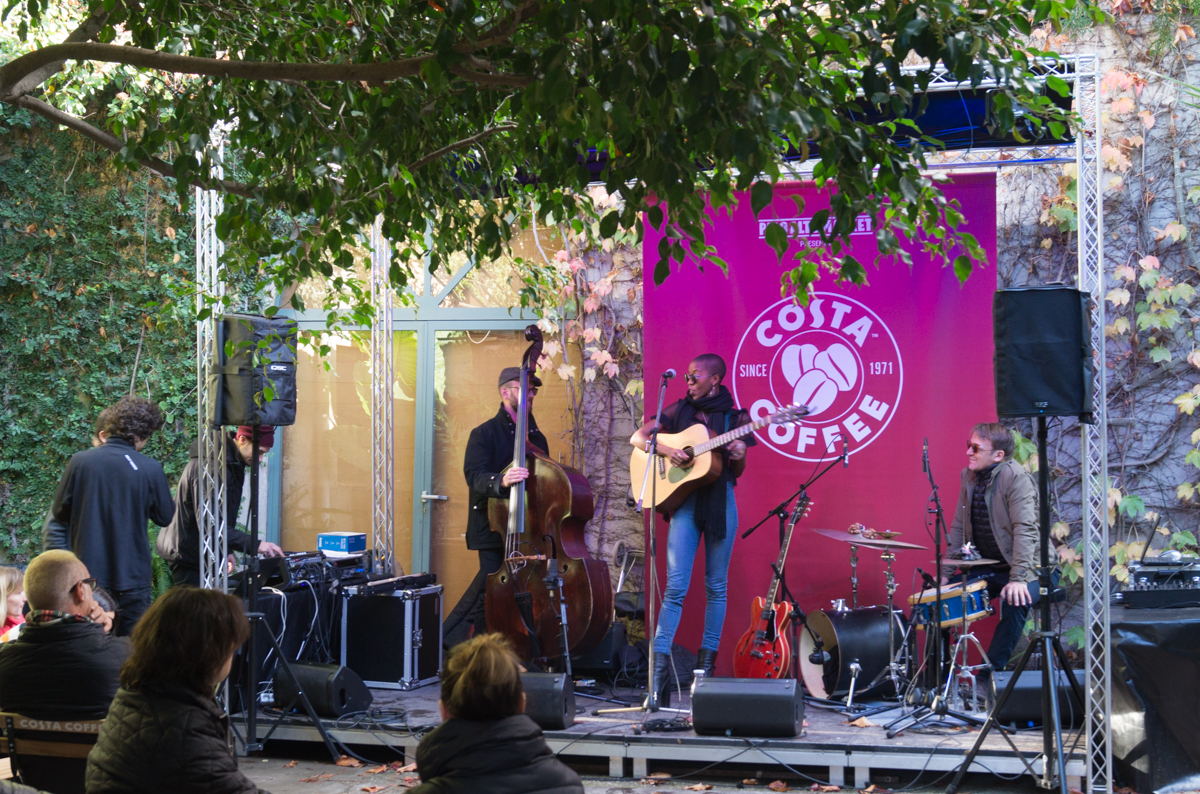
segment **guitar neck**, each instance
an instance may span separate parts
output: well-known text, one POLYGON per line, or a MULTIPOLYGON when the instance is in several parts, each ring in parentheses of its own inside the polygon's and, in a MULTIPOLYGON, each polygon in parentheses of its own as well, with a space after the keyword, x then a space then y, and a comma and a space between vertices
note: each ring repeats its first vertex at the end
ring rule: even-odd
POLYGON ((732 441, 754 432, 768 425, 771 420, 770 416, 753 423, 736 428, 693 447, 693 455, 699 455, 725 445, 732 441))
MULTIPOLYGON (((795 526, 807 507, 808 497, 801 497, 803 503, 793 514, 780 549, 780 553, 774 570, 782 573, 795 526)), ((778 593, 780 579, 779 575, 773 575, 771 587, 766 602, 769 607, 774 604, 778 593)))

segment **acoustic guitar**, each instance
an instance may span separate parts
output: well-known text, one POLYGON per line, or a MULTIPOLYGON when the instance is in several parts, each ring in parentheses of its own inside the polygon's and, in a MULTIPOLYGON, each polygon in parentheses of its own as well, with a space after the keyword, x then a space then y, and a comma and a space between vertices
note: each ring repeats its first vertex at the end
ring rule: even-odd
POLYGON ((811 502, 807 494, 802 493, 791 515, 780 550, 767 598, 756 597, 752 603, 750 627, 737 643, 733 660, 734 675, 739 678, 783 678, 788 675, 792 661, 792 653, 786 633, 793 617, 790 605, 786 603, 774 603, 795 525, 808 512, 811 502))
MULTIPOLYGON (((723 458, 713 451, 737 439, 750 434, 770 424, 785 424, 797 422, 809 412, 807 406, 793 405, 784 408, 756 422, 739 427, 714 437, 706 426, 698 424, 674 434, 659 433, 659 443, 689 453, 690 459, 684 466, 676 467, 665 457, 657 454, 652 476, 658 481, 654 484, 654 506, 662 513, 674 512, 693 491, 716 480, 722 474, 723 458)), ((630 460, 631 482, 635 492, 642 486, 649 457, 647 451, 635 448, 630 460)), ((651 484, 647 483, 645 494, 648 502, 651 494, 651 484)))

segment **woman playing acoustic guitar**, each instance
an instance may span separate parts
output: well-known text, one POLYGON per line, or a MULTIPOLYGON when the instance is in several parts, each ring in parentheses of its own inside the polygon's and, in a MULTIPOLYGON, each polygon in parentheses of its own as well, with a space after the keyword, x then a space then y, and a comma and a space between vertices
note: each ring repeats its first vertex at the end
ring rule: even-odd
MULTIPOLYGON (((678 676, 673 676, 670 650, 679 621, 701 535, 705 544, 705 579, 707 600, 702 644, 698 652, 698 665, 710 676, 714 667, 726 610, 727 574, 739 517, 733 488, 745 469, 747 446, 756 443, 752 434, 716 450, 724 461, 719 478, 695 491, 671 514, 667 546, 667 579, 660 618, 653 642, 655 673, 660 705, 669 705, 671 689, 678 676)), ((694 425, 705 425, 712 437, 750 423, 748 412, 735 408, 731 393, 722 383, 727 365, 719 355, 708 353, 692 359, 686 376, 688 397, 665 408, 661 416, 641 427, 631 438, 632 445, 645 451, 655 428, 664 434, 678 433, 694 425)), ((656 451, 674 466, 686 466, 691 458, 684 450, 672 448, 661 440, 656 451)))

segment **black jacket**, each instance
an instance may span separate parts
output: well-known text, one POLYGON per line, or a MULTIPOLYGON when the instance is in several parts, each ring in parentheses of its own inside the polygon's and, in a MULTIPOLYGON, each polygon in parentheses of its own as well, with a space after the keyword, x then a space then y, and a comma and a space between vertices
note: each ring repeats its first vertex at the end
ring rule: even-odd
POLYGON ((494 722, 477 722, 449 719, 421 741, 416 752, 416 764, 422 783, 408 790, 408 794, 573 794, 583 794, 584 788, 577 773, 558 760, 546 744, 540 729, 525 713, 494 722))
POLYGON ((37 719, 103 719, 117 690, 120 669, 129 654, 128 639, 107 634, 99 623, 56 623, 45 625, 25 624, 16 640, 0 645, 0 709, 37 719))
POLYGON ((237 760, 229 743, 229 719, 213 700, 193 691, 178 687, 150 692, 119 690, 102 726, 95 746, 87 758, 86 791, 90 794, 251 794, 261 791, 238 768, 237 760))
POLYGON ((60 481, 51 510, 52 519, 68 527, 70 548, 87 567, 90 574, 106 589, 120 591, 151 586, 152 575, 150 545, 147 530, 148 519, 165 527, 174 516, 175 508, 161 463, 136 451, 133 445, 121 438, 110 438, 104 445, 85 450, 72 456, 60 481))
MULTIPOLYGON (((168 562, 180 567, 199 570, 200 564, 200 543, 197 510, 199 496, 198 479, 199 459, 198 442, 192 443, 189 461, 182 474, 176 490, 174 519, 157 535, 156 548, 159 555, 168 562)), ((236 528, 247 467, 232 440, 227 437, 226 469, 227 542, 229 551, 251 552, 251 536, 236 528)))
MULTIPOLYGON (((502 404, 496 416, 473 429, 469 438, 464 458, 464 474, 470 490, 470 507, 466 537, 468 548, 474 550, 492 548, 503 548, 503 536, 490 528, 487 511, 489 499, 507 497, 509 489, 502 485, 502 472, 512 464, 516 433, 515 422, 502 404)), ((528 438, 545 452, 549 451, 545 437, 537 427, 536 420, 530 414, 528 438)))

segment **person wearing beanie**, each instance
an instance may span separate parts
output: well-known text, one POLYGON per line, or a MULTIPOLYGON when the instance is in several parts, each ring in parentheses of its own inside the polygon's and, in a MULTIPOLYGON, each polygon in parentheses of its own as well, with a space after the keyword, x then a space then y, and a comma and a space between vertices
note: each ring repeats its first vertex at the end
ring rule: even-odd
MULTIPOLYGON (((156 551, 167 562, 172 574, 173 584, 199 586, 201 582, 200 568, 201 562, 199 523, 199 441, 191 445, 191 457, 180 478, 175 497, 175 519, 157 536, 156 551)), ((236 528, 247 470, 253 459, 253 426, 239 426, 234 433, 226 435, 226 479, 227 545, 230 552, 256 553, 268 556, 280 556, 283 552, 278 545, 262 539, 253 548, 250 535, 236 528)), ((274 445, 275 427, 262 424, 259 429, 258 447, 260 460, 274 445)))

